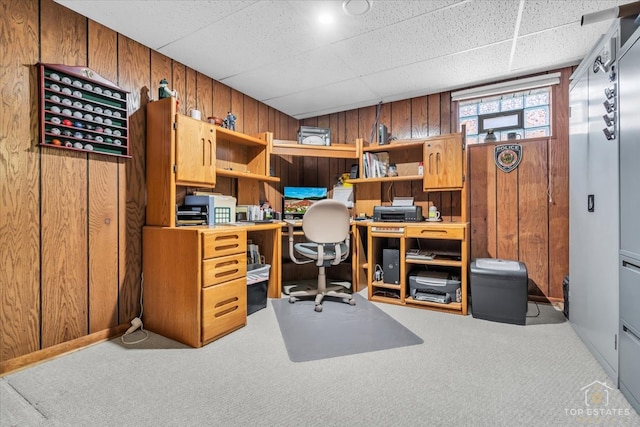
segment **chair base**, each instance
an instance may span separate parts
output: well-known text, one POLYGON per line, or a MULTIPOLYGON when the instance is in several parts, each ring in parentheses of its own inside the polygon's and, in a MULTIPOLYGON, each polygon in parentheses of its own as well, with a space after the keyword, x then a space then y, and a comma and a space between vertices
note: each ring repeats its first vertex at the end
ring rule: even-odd
POLYGON ((353 294, 345 292, 345 287, 338 285, 331 286, 327 286, 325 289, 315 289, 300 291, 294 291, 289 294, 289 302, 294 303, 302 298, 299 297, 310 297, 315 296, 315 301, 314 299, 315 306, 314 310, 318 312, 322 312, 322 303, 325 296, 339 298, 348 300, 347 302, 351 305, 355 305, 353 294))

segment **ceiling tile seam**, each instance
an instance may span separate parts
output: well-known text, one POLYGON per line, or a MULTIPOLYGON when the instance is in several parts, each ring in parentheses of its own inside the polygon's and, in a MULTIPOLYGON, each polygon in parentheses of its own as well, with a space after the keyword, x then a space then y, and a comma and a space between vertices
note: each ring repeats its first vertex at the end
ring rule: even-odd
MULTIPOLYGON (((196 29, 191 32, 169 42, 161 46, 154 48, 157 50, 163 49, 177 42, 195 34, 206 28, 207 28, 221 21, 225 20, 234 15, 246 9, 255 5, 259 1, 257 0, 244 7, 239 9, 228 15, 225 15, 216 20, 212 21, 201 27, 196 29)), ((214 4, 212 1, 212 7, 214 4)))
MULTIPOLYGON (((452 53, 434 57, 405 64, 387 68, 374 72, 366 74, 359 74, 355 77, 333 82, 333 84, 337 84, 347 82, 353 80, 358 80, 364 77, 368 77, 395 70, 435 60, 443 59, 449 57, 454 57, 458 55, 467 54, 474 51, 501 44, 512 39, 506 39, 500 41, 494 42, 462 51, 452 53)), ((260 101, 263 102, 270 101, 313 90, 318 89, 327 85, 322 85, 318 86, 310 87, 301 91, 295 91, 283 94, 276 97, 266 98, 261 98, 260 101)), ((371 92, 377 95, 377 92, 363 82, 362 82, 371 92)), ((339 57, 336 57, 342 61, 344 66, 353 72, 343 60, 339 57)), ((236 76, 244 73, 244 72, 233 75, 236 76)), ((224 82, 224 78, 218 81, 224 82)), ((263 68, 261 66, 255 69, 263 68)), ((384 98, 379 96, 380 99, 384 98)))
POLYGON ((458 7, 468 3, 470 3, 474 0, 463 0, 463 1, 445 6, 423 13, 416 15, 410 17, 390 24, 383 27, 377 28, 348 37, 328 43, 328 45, 332 45, 340 43, 369 34, 382 31, 388 31, 387 29, 391 28, 398 25, 403 25, 410 21, 415 19, 458 7))
POLYGON ((519 31, 521 24, 524 6, 525 0, 520 0, 517 18, 515 23, 513 36, 511 49, 509 61, 507 70, 512 72, 512 65, 514 60, 517 43, 519 31))
MULTIPOLYGON (((275 64, 280 65, 285 61, 290 60, 292 61, 298 59, 296 58, 301 58, 305 59, 309 54, 320 50, 329 46, 329 44, 325 44, 300 52, 292 56, 284 56, 275 58, 273 61, 261 64, 253 68, 248 68, 240 72, 229 75, 218 79, 221 82, 227 79, 230 79, 247 73, 251 73, 265 68, 275 64)), ((335 58, 341 61, 344 67, 350 70, 353 74, 357 76, 357 74, 353 70, 349 68, 347 63, 338 55, 334 55, 335 58)))
POLYGON ((518 38, 524 38, 536 35, 555 30, 573 26, 580 22, 576 20, 571 22, 559 25, 556 25, 552 27, 540 30, 525 34, 519 35, 518 38))

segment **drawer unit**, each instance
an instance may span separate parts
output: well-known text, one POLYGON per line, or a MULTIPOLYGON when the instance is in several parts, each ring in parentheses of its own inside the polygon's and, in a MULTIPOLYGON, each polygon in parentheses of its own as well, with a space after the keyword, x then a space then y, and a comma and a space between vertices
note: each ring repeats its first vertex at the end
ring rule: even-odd
POLYGON ((458 240, 463 240, 465 237, 465 231, 464 227, 455 227, 448 224, 444 225, 434 224, 436 225, 414 226, 408 226, 406 232, 406 237, 413 238, 437 239, 458 240))
POLYGON ((144 298, 145 308, 143 321, 149 330, 193 347, 199 347, 245 325, 247 316, 246 295, 246 230, 233 227, 214 228, 166 227, 146 226, 143 230, 143 268, 145 280, 144 298))
POLYGON ((640 359, 640 331, 634 329, 622 322, 620 334, 619 355, 619 374, 620 388, 627 399, 636 411, 640 412, 640 367, 638 363, 640 359))
POLYGON ((202 286, 206 287, 219 284, 231 280, 240 278, 245 279, 247 270, 246 252, 236 254, 202 260, 202 286))
POLYGON ((247 314, 246 291, 246 277, 242 277, 216 286, 209 287, 202 290, 202 341, 205 343, 228 333, 245 325, 247 314))
POLYGON ((203 259, 205 259, 233 254, 246 253, 246 244, 247 238, 246 231, 242 230, 237 230, 233 231, 225 231, 224 233, 214 232, 207 232, 203 233, 203 259))

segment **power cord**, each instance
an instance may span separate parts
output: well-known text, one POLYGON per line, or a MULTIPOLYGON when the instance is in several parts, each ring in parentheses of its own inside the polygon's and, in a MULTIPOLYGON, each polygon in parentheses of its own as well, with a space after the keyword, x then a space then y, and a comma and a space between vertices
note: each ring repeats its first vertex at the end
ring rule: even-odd
POLYGON ((139 316, 134 318, 131 322, 131 326, 121 337, 122 343, 129 345, 136 344, 145 341, 149 336, 148 332, 144 329, 142 321, 143 309, 143 284, 144 282, 143 277, 143 273, 141 273, 141 281, 140 304, 141 310, 139 316), (144 333, 143 337, 137 340, 131 341, 125 341, 124 337, 131 334, 138 329, 139 329, 144 333))
POLYGON ((378 282, 382 282, 383 280, 384 273, 382 267, 378 264, 375 265, 374 276, 374 281, 378 282))
POLYGON ((533 301, 537 309, 537 314, 529 316, 530 315, 526 315, 527 319, 528 318, 538 317, 541 314, 539 306, 537 302, 538 301, 533 301))

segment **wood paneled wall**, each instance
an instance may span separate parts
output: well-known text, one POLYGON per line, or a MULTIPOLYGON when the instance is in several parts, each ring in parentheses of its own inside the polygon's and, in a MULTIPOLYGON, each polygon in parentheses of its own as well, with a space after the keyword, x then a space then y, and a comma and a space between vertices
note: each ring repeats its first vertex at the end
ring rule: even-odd
MULTIPOLYGON (((110 336, 126 328, 133 317, 139 315, 142 274, 142 228, 145 222, 145 158, 146 136, 145 104, 156 97, 160 79, 166 78, 172 88, 179 92, 179 111, 186 114, 192 107, 201 110, 204 117, 232 112, 238 116, 237 129, 249 133, 273 131, 276 138, 286 139, 295 134, 298 124, 296 120, 171 59, 49 0, 2 0, 0 12, 0 41, 4 51, 0 58, 2 109, 0 116, 0 258, 2 262, 0 281, 0 374, 30 363, 110 336), (37 62, 87 66, 129 92, 129 136, 131 159, 126 159, 57 149, 39 146, 37 62)), ((220 179, 219 191, 229 194, 234 190, 233 180, 220 179)))
POLYGON ((562 281, 569 271, 569 222, 568 149, 568 109, 569 77, 574 69, 566 68, 561 70, 561 84, 552 87, 552 138, 522 141, 523 155, 518 169, 506 174, 496 167, 494 159, 494 147, 498 143, 470 145, 470 176, 471 256, 475 258, 486 257, 519 260, 526 264, 529 278, 529 294, 540 299, 563 300, 562 281))
MULTIPOLYGON (((507 174, 497 171, 493 157, 493 145, 480 144, 469 146, 470 168, 469 186, 471 258, 488 257, 521 260, 527 265, 529 277, 529 294, 535 299, 563 300, 562 281, 568 270, 568 86, 573 67, 561 69, 561 84, 552 87, 552 137, 539 140, 523 140, 524 157, 517 170, 507 174)), ((379 122, 387 125, 392 136, 401 139, 436 135, 458 131, 457 103, 451 101, 450 92, 437 94, 382 104, 379 122)), ((307 159, 289 159, 279 165, 283 183, 292 183, 332 187, 340 173, 349 171, 350 162, 307 159)), ((304 120, 303 125, 330 127, 332 131, 332 141, 353 141, 357 136, 369 141, 377 107, 373 106, 304 120)), ((439 207, 444 216, 457 210, 460 200, 453 192, 423 194, 420 183, 396 183, 392 186, 382 185, 383 202, 388 202, 395 196, 413 195, 417 201, 430 201, 439 207)))
MULTIPOLYGON (((124 329, 140 311, 142 256, 141 232, 144 224, 145 176, 145 104, 157 95, 159 81, 165 77, 178 92, 180 113, 197 107, 205 117, 233 112, 238 116, 237 130, 251 134, 270 130, 276 139, 295 140, 299 124, 332 128, 332 143, 352 143, 358 136, 370 141, 376 105, 307 119, 301 122, 49 0, 2 0, 0 12, 0 44, 4 50, 0 58, 2 110, 0 117, 0 253, 2 268, 0 280, 0 374, 109 336, 124 329), (41 62, 88 66, 130 93, 130 160, 38 146, 38 97, 36 63, 41 62)), ((529 292, 554 298, 562 298, 561 280, 568 271, 568 76, 572 70, 565 69, 561 86, 554 90, 554 137, 544 141, 526 141, 523 163, 511 176, 499 176, 492 168, 487 146, 471 148, 471 174, 472 257, 488 256, 524 259, 534 285, 529 292)), ((447 92, 382 104, 379 122, 387 125, 393 138, 415 138, 457 131, 456 106, 447 92)), ((353 161, 272 156, 273 173, 282 178, 279 184, 263 184, 263 198, 279 209, 282 205, 282 186, 291 185, 334 186, 339 175, 349 171, 353 161)), ((423 194, 419 183, 397 183, 380 188, 388 203, 394 196, 414 195, 419 200, 432 200, 445 214, 460 202, 449 193, 423 194)), ((216 190, 226 194, 236 194, 235 180, 220 177, 216 190)))

